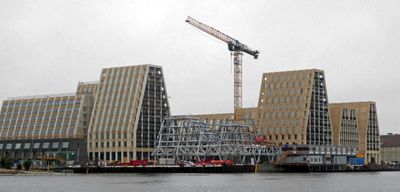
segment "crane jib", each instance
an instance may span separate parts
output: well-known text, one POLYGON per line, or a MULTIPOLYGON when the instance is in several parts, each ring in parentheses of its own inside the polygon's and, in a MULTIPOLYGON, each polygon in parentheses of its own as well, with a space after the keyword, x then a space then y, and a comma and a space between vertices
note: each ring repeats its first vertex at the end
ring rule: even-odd
POLYGON ((233 57, 234 69, 234 109, 242 108, 242 52, 246 53, 253 56, 255 60, 258 58, 259 52, 258 50, 253 50, 244 44, 241 43, 237 40, 225 34, 220 31, 202 23, 196 20, 189 16, 185 21, 191 25, 212 36, 228 44, 228 48, 232 53, 233 57))
POLYGON ((231 51, 242 51, 251 55, 256 59, 258 58, 259 51, 255 50, 252 50, 237 40, 229 36, 214 28, 204 24, 189 16, 188 17, 185 21, 186 22, 203 31, 213 36, 218 39, 227 43, 228 45, 228 49, 231 51))

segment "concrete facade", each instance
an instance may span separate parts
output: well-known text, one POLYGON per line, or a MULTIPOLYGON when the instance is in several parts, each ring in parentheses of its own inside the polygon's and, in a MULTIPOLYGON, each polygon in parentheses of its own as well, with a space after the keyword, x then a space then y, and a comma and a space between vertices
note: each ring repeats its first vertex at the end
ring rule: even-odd
POLYGON ((126 162, 132 160, 152 159, 151 154, 163 119, 170 114, 164 78, 162 68, 158 66, 148 65, 107 68, 102 70, 95 100, 94 109, 89 128, 89 158, 92 160, 115 161, 126 162))
POLYGON ((258 107, 259 113, 257 125, 258 125, 257 131, 259 135, 263 135, 271 141, 277 144, 297 144, 323 146, 332 144, 332 137, 330 117, 328 106, 328 99, 324 71, 315 69, 309 69, 310 70, 288 71, 284 72, 264 73, 262 79, 258 107))

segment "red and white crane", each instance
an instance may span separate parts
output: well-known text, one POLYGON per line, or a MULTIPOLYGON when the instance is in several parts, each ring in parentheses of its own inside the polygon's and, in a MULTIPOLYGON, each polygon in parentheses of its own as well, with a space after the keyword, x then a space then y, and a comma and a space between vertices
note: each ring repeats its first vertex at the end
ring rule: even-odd
POLYGON ((234 57, 234 109, 242 108, 242 58, 243 52, 253 56, 256 60, 258 57, 260 51, 256 50, 250 49, 247 45, 243 44, 237 40, 221 32, 220 31, 202 23, 189 16, 185 21, 197 28, 207 33, 228 44, 228 49, 234 57))

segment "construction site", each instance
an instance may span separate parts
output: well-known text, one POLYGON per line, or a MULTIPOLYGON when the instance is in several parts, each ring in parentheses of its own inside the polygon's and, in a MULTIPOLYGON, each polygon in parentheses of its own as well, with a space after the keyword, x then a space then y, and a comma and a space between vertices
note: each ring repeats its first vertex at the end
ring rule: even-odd
MULTIPOLYGON (((323 71, 310 70, 309 74, 304 74, 304 78, 311 77, 308 84, 311 90, 307 93, 302 89, 307 87, 306 81, 298 81, 298 94, 294 88, 292 95, 297 96, 298 106, 285 110, 273 108, 265 111, 275 100, 286 100, 281 103, 288 103, 288 97, 269 98, 264 96, 278 95, 271 92, 271 84, 267 84, 269 77, 263 76, 259 103, 258 107, 247 111, 242 109, 242 57, 245 52, 255 59, 259 58, 259 51, 251 48, 237 40, 215 29, 188 16, 185 22, 222 41, 228 45, 228 49, 233 57, 234 71, 234 112, 232 117, 215 118, 212 114, 195 118, 188 116, 166 118, 160 130, 153 154, 159 162, 168 164, 168 162, 182 164, 194 162, 198 165, 222 164, 229 165, 233 163, 241 165, 266 165, 267 169, 273 167, 283 167, 287 168, 304 166, 313 170, 345 170, 364 165, 362 161, 363 154, 359 153, 357 145, 351 146, 339 146, 333 144, 331 123, 329 117, 328 102, 323 71), (264 130, 266 119, 265 115, 276 111, 284 111, 280 113, 292 114, 304 111, 303 123, 306 118, 304 116, 308 115, 308 122, 303 126, 299 126, 298 118, 295 120, 299 130, 292 130, 300 134, 288 135, 272 135, 276 130, 264 130), (310 95, 310 108, 303 109, 301 95, 310 95), (248 116, 242 114, 247 112, 253 115, 248 116), (316 85, 310 83, 313 78, 316 85), (263 90, 267 85, 269 89, 263 90), (267 103, 270 98, 272 103, 267 103), (263 112, 264 117, 260 116, 263 112)), ((282 84, 288 88, 291 84, 296 87, 297 73, 287 74, 285 82, 276 84, 282 88, 282 84), (295 81, 290 82, 292 74, 295 81)), ((290 95, 292 90, 288 89, 286 92, 290 95)), ((291 101, 295 100, 291 95, 291 101)), ((277 117, 280 112, 276 112, 277 117)))
POLYGON ((261 85, 257 107, 242 108, 242 61, 242 57, 246 54, 258 59, 260 52, 221 32, 189 16, 185 21, 192 26, 220 40, 227 45, 229 53, 233 58, 233 96, 234 100, 232 113, 187 115, 171 116, 162 67, 153 65, 128 66, 103 69, 98 82, 79 83, 77 93, 60 96, 35 96, 23 98, 11 98, 3 103, 0 125, 0 155, 14 160, 33 159, 47 166, 58 166, 60 162, 64 162, 63 166, 78 172, 248 172, 294 170, 317 171, 337 171, 364 170, 365 166, 380 165, 380 142, 375 102, 355 102, 351 104, 337 104, 332 112, 329 104, 324 71, 316 69, 266 73, 261 78, 261 85), (25 126, 13 121, 29 113, 29 117, 37 126, 29 127, 32 123, 25 126), (54 114, 47 114, 45 119, 38 111, 46 110, 51 102, 54 114), (56 109, 65 112, 62 119, 56 109), (74 139, 80 141, 75 145, 69 145, 74 139), (73 115, 67 111, 77 111, 73 115), (60 122, 52 122, 53 117, 60 122), (57 139, 53 141, 50 133, 57 139), (56 142, 63 141, 62 146, 56 142))
MULTIPOLYGON (((234 114, 214 114, 165 117, 154 145, 153 155, 155 164, 149 165, 145 161, 142 165, 138 160, 134 160, 129 163, 114 164, 120 171, 121 167, 137 166, 150 166, 149 172, 226 172, 289 171, 337 171, 360 170, 364 163, 363 154, 359 153, 357 144, 350 146, 339 146, 333 144, 331 123, 329 117, 327 97, 323 72, 313 70, 303 76, 310 76, 318 87, 309 83, 310 88, 316 88, 316 94, 312 91, 308 93, 311 98, 313 108, 307 108, 303 114, 309 113, 309 121, 316 122, 313 126, 308 124, 303 127, 313 128, 313 136, 309 130, 305 130, 299 126, 299 135, 293 135, 292 141, 290 135, 275 136, 273 130, 264 130, 265 115, 271 111, 264 112, 263 105, 265 105, 263 97, 267 95, 268 90, 262 90, 267 86, 265 81, 270 77, 263 77, 259 106, 254 108, 242 108, 242 57, 245 52, 255 59, 259 58, 259 51, 254 50, 237 40, 215 29, 192 18, 188 17, 185 21, 191 25, 227 44, 229 52, 233 58, 234 72, 234 104, 234 114), (223 166, 223 170, 216 170, 223 166), (264 117, 260 117, 263 112, 264 117), (209 170, 204 170, 205 166, 209 170)), ((292 111, 296 111, 296 115, 301 110, 299 98, 298 100, 298 112, 292 106, 292 111)), ((108 172, 109 170, 102 169, 93 172, 108 172)), ((297 73, 287 75, 289 80, 291 75, 296 77, 297 73)), ((298 95, 303 94, 303 89, 300 89, 298 95)), ((301 80, 298 86, 303 87, 301 80)))

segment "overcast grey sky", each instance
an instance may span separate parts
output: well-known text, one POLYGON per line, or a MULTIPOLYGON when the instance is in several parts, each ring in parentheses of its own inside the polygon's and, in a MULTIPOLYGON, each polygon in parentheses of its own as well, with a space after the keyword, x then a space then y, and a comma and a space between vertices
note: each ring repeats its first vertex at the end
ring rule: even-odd
POLYGON ((285 0, 209 1, 205 0, 193 1, 117 1, 74 1, 56 0, 24 1, 0 0, 0 100, 15 96, 74 92, 79 81, 98 80, 101 68, 113 66, 152 64, 163 66, 171 108, 173 114, 190 114, 232 112, 233 104, 233 74, 231 68, 231 59, 226 45, 184 22, 188 15, 220 30, 261 52, 258 61, 246 55, 243 62, 243 93, 244 107, 256 107, 260 86, 262 73, 277 71, 312 68, 325 70, 330 102, 365 101, 369 100, 376 101, 381 132, 400 132, 400 120, 398 112, 400 105, 399 71, 400 51, 400 0, 366 0, 362 1, 350 0, 285 0))

